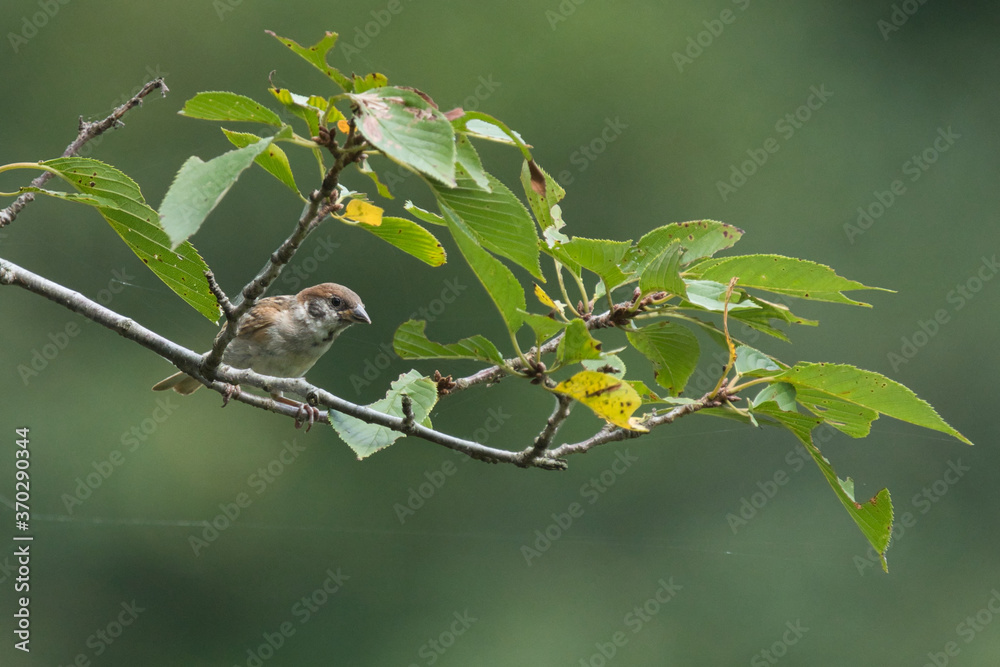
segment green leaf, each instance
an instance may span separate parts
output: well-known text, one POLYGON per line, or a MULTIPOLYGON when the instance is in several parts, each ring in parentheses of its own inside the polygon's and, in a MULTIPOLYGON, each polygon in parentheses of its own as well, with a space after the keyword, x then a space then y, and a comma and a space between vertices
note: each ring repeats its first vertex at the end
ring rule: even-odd
POLYGON ((744 345, 739 345, 736 350, 735 368, 737 372, 742 375, 760 376, 772 374, 774 372, 779 372, 783 369, 776 364, 771 357, 751 347, 744 345))
POLYGON ((961 441, 971 445, 969 440, 945 422, 929 404, 916 396, 911 390, 899 383, 875 372, 862 370, 848 365, 800 362, 773 379, 789 382, 797 388, 801 403, 803 389, 812 390, 831 399, 850 403, 910 423, 950 435, 961 441))
POLYGON ((302 119, 307 125, 310 137, 315 137, 319 135, 320 120, 328 108, 325 98, 309 97, 296 94, 285 88, 268 88, 272 94, 289 112, 302 119))
POLYGON ((567 323, 550 317, 522 311, 523 323, 529 325, 535 333, 537 341, 543 341, 548 339, 567 327, 567 323))
MULTIPOLYGON (((259 165, 295 193, 299 194, 287 156, 281 148, 272 143, 265 151, 261 153, 253 160, 259 165)), ((239 149, 265 139, 251 133, 235 132, 222 128, 225 135, 239 149)))
POLYGON ((555 220, 561 216, 558 214, 554 215, 552 210, 565 195, 565 190, 546 172, 532 160, 524 160, 520 178, 529 204, 539 225, 543 231, 551 227, 558 229, 555 220))
POLYGON ((838 430, 854 438, 866 437, 870 433, 871 423, 879 417, 879 413, 869 408, 836 398, 824 392, 801 386, 796 393, 796 400, 810 412, 838 430))
POLYGON ((592 337, 585 323, 579 319, 573 319, 566 330, 565 334, 559 342, 557 349, 557 360, 562 364, 571 364, 586 359, 601 359, 601 343, 592 337))
POLYGON ((884 488, 868 501, 860 504, 855 498, 853 479, 840 480, 829 461, 822 454, 813 442, 811 431, 821 421, 795 412, 782 411, 775 403, 765 403, 755 410, 756 415, 767 414, 780 424, 789 430, 800 440, 812 457, 842 504, 880 557, 884 571, 889 572, 885 555, 889 544, 893 519, 893 509, 889 491, 884 488))
MULTIPOLYGON (((707 310, 715 312, 723 312, 725 308, 725 296, 729 285, 712 281, 702 280, 685 280, 688 302, 707 310)), ((747 295, 734 288, 728 306, 728 311, 731 313, 735 311, 762 308, 748 298, 742 298, 747 295)))
POLYGON ((451 344, 442 344, 428 340, 425 335, 426 321, 420 320, 409 320, 398 327, 393 340, 393 347, 397 355, 404 359, 470 359, 503 365, 503 357, 492 342, 480 335, 465 338, 451 344))
MULTIPOLYGON (((593 359, 582 359, 580 363, 586 369, 600 372, 612 375, 621 379, 626 373, 627 369, 623 361, 615 354, 602 354, 598 357, 593 359)), ((635 389, 635 383, 631 383, 635 389)))
POLYGON ((447 226, 447 224, 442 216, 417 206, 408 200, 404 205, 405 210, 415 217, 426 223, 442 226, 447 226))
POLYGON ((200 119, 226 121, 259 122, 279 127, 283 124, 277 114, 248 97, 230 92, 220 91, 200 92, 187 101, 179 114, 188 117, 200 119))
POLYGON ((653 392, 643 381, 627 381, 636 391, 642 400, 643 404, 651 404, 660 403, 677 406, 698 403, 695 399, 683 397, 662 397, 653 392))
POLYGON ((501 262, 480 247, 480 241, 457 214, 447 206, 442 204, 441 208, 450 231, 464 257, 498 308, 510 332, 514 333, 519 329, 523 321, 523 313, 526 309, 525 295, 523 289, 511 271, 501 262))
POLYGON ((568 242, 556 244, 551 250, 552 254, 573 271, 576 265, 599 275, 609 291, 624 282, 627 277, 620 268, 623 259, 631 246, 631 242, 594 239, 579 237, 575 237, 568 242))
POLYGON ((488 191, 491 189, 488 177, 482 166, 479 156, 471 142, 466 135, 458 135, 456 139, 456 155, 457 163, 480 189, 488 191))
POLYGON ((612 375, 589 370, 584 370, 557 385, 552 391, 569 396, 584 404, 600 417, 619 427, 634 431, 647 432, 632 415, 642 402, 637 392, 629 383, 612 375))
POLYGON ((788 383, 782 382, 769 384, 752 399, 751 405, 755 407, 770 401, 775 402, 782 411, 796 411, 796 391, 794 386, 788 383))
POLYGON ((364 161, 354 163, 359 172, 369 177, 375 185, 379 195, 390 200, 394 198, 387 186, 382 183, 376 171, 371 168, 367 160, 362 160, 364 161))
POLYGON ((273 137, 268 137, 242 148, 231 151, 205 162, 196 156, 188 158, 177 173, 161 204, 159 214, 164 229, 175 246, 187 239, 198 230, 208 215, 221 200, 243 172, 271 145, 273 137))
POLYGON ((520 134, 510 128, 501 121, 485 113, 474 111, 468 111, 452 121, 454 128, 458 131, 476 138, 517 146, 526 160, 532 159, 529 147, 523 140, 520 134))
POLYGON ((455 177, 456 149, 454 132, 451 125, 442 113, 413 91, 394 87, 380 87, 362 93, 348 95, 356 109, 358 131, 373 145, 394 161, 426 175, 451 187, 456 186, 455 177))
POLYGON ((71 157, 52 160, 41 163, 55 170, 77 190, 101 203, 96 208, 128 246, 166 285, 200 313, 213 322, 218 321, 220 310, 204 276, 208 267, 190 243, 184 242, 174 250, 170 250, 170 240, 161 225, 156 212, 147 205, 137 184, 122 172, 101 162, 87 158, 71 157))
POLYGON ((381 224, 377 226, 362 224, 357 226, 387 242, 431 266, 437 267, 443 265, 446 260, 446 254, 443 247, 433 235, 415 222, 406 219, 395 217, 382 217, 381 224))
POLYGON ((353 78, 354 93, 361 93, 371 89, 387 86, 388 81, 386 76, 380 73, 372 72, 362 77, 356 74, 353 78))
POLYGON ((679 241, 675 241, 668 245, 652 260, 641 274, 639 284, 640 289, 643 294, 648 294, 661 291, 687 298, 686 286, 680 274, 681 257, 683 253, 683 247, 679 241))
POLYGON ((639 329, 626 332, 629 342, 653 364, 657 382, 674 396, 679 395, 696 368, 700 353, 700 348, 696 337, 688 327, 670 322, 659 322, 639 329))
POLYGON ((816 326, 818 321, 805 319, 793 314, 787 306, 767 301, 758 297, 751 297, 752 302, 756 304, 761 308, 737 310, 729 315, 749 327, 787 342, 790 342, 784 332, 776 328, 771 324, 773 321, 812 326, 816 326))
POLYGON ((869 306, 868 304, 850 299, 841 292, 848 290, 871 290, 892 291, 868 286, 839 276, 830 267, 810 261, 776 255, 747 255, 707 260, 691 268, 691 273, 702 279, 728 283, 731 277, 738 276, 740 288, 755 288, 799 298, 854 305, 869 306))
POLYGON ((449 207, 468 227, 485 248, 509 259, 526 269, 534 277, 542 279, 539 258, 538 241, 534 223, 521 202, 499 180, 488 174, 489 191, 481 190, 461 166, 456 169, 457 187, 449 188, 434 182, 430 183, 441 207, 449 207))
MULTIPOLYGON (((371 409, 396 417, 404 417, 402 406, 402 398, 404 394, 410 397, 414 421, 419 424, 426 422, 438 398, 436 383, 412 370, 393 381, 386 397, 369 405, 371 409)), ((385 427, 368 423, 331 409, 329 415, 333 427, 340 436, 354 451, 360 460, 392 444, 404 434, 385 427)))
POLYGON ((323 38, 312 47, 303 47, 293 40, 281 37, 269 30, 264 31, 278 40, 298 55, 317 68, 338 85, 346 92, 351 92, 353 88, 353 82, 336 69, 328 65, 326 58, 328 52, 334 47, 339 34, 332 32, 326 32, 323 38))
POLYGON ((99 196, 50 190, 33 186, 25 186, 18 189, 18 193, 33 193, 42 194, 50 197, 72 202, 79 203, 95 207, 116 207, 115 202, 99 196))
POLYGON ((679 242, 685 249, 680 262, 684 266, 698 259, 711 256, 719 251, 733 246, 742 236, 744 231, 734 226, 711 220, 701 220, 664 225, 645 234, 638 242, 630 259, 634 264, 631 269, 640 272, 667 247, 672 243, 679 242))

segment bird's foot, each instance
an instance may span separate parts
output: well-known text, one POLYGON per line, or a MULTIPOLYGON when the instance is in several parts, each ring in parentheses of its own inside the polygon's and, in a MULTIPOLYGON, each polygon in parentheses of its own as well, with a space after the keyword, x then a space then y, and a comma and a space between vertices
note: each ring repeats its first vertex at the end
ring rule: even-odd
POLYGON ((230 384, 226 384, 226 387, 222 395, 223 397, 223 407, 227 406, 231 399, 239 395, 242 391, 239 385, 230 384))

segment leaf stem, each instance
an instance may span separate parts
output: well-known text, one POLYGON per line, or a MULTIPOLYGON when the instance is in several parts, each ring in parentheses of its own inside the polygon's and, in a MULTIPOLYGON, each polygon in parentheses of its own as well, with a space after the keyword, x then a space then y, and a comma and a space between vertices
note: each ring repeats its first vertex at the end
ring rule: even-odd
POLYGON ((729 305, 734 286, 738 280, 738 276, 733 276, 730 280, 726 290, 723 313, 723 321, 725 337, 729 351, 729 359, 714 390, 709 394, 714 397, 718 395, 728 375, 734 364, 736 357, 736 351, 728 329, 728 315, 729 305))
POLYGON ((576 317, 580 317, 581 315, 573 305, 565 285, 562 274, 563 265, 557 258, 553 256, 553 259, 556 270, 557 280, 564 300, 567 306, 576 317))

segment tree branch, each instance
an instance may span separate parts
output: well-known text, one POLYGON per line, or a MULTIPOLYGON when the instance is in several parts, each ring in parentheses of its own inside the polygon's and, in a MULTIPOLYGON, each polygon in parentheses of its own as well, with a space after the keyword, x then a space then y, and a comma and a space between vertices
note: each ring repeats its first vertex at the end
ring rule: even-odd
MULTIPOLYGON (((121 119, 129 110, 141 104, 143 98, 156 89, 160 89, 164 97, 169 91, 162 78, 158 78, 145 84, 139 92, 117 108, 103 120, 92 123, 85 122, 81 116, 79 123, 79 131, 75 140, 69 144, 62 154, 62 158, 75 155, 84 144, 108 130, 116 127, 123 126, 121 119)), ((11 205, 0 211, 0 228, 10 224, 27 204, 34 200, 34 193, 23 193, 11 205)), ((40 188, 55 175, 46 171, 30 182, 31 186, 40 188)))
MULTIPOLYGON (((634 302, 624 302, 615 305, 612 309, 596 316, 591 316, 585 320, 589 330, 614 327, 624 324, 643 311, 643 306, 633 312, 629 309, 634 306, 634 302)), ((498 382, 509 374, 504 367, 499 365, 494 365, 468 376, 451 381, 445 394, 450 394, 480 384, 492 384, 498 382)), ((525 353, 526 358, 537 360, 543 355, 555 352, 565 332, 564 330, 546 342, 540 347, 534 346, 525 353)), ((505 365, 516 371, 528 370, 519 358, 505 359, 505 365)))
POLYGON ((552 414, 547 421, 546 425, 536 438, 532 446, 522 452, 523 462, 527 464, 545 453, 562 424, 568 417, 572 407, 573 399, 565 394, 555 394, 556 404, 552 414))
MULTIPOLYGON (((618 441, 640 437, 648 432, 628 430, 606 424, 598 433, 583 441, 571 444, 564 444, 547 452, 548 457, 559 458, 580 453, 584 453, 594 447, 611 442, 618 441)), ((727 394, 721 393, 715 396, 707 394, 697 401, 674 408, 665 413, 652 415, 639 424, 650 431, 658 426, 671 423, 681 417, 709 407, 720 407, 733 397, 727 394)))
MULTIPOLYGON (((231 384, 244 384, 260 388, 268 392, 276 390, 292 392, 303 397, 314 397, 317 403, 369 423, 379 425, 453 449, 476 459, 493 463, 510 463, 524 466, 519 453, 488 447, 473 441, 455 437, 394 416, 352 403, 313 385, 301 378, 282 378, 258 374, 250 370, 240 370, 220 365, 211 382, 199 374, 203 356, 175 343, 82 295, 6 260, 0 258, 0 285, 15 285, 46 298, 103 326, 157 353, 185 372, 201 379, 208 387, 221 394, 231 393, 231 384)), ((293 407, 281 404, 272 399, 241 392, 232 396, 233 400, 295 418, 299 411, 293 407)), ((540 456, 528 465, 545 469, 566 469, 566 463, 548 456, 540 456)), ((329 416, 321 416, 320 420, 329 423, 329 416)))

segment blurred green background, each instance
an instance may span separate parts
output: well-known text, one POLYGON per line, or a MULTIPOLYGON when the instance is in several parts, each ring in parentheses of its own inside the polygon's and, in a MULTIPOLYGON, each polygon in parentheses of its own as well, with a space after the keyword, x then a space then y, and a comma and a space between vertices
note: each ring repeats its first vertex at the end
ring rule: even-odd
MULTIPOLYGON (((75 135, 78 115, 96 121, 153 75, 165 75, 171 94, 151 97, 85 153, 131 174, 155 207, 187 156, 212 157, 230 148, 215 123, 180 118, 176 111, 199 90, 233 90, 269 104, 268 77, 296 91, 328 93, 324 79, 263 32, 266 28, 310 45, 328 28, 343 35, 331 62, 345 71, 383 71, 393 83, 421 87, 444 108, 476 106, 506 121, 535 146, 535 159, 568 186, 563 215, 575 234, 628 240, 666 222, 713 217, 747 230, 739 252, 771 252, 823 261, 849 278, 898 291, 868 295, 875 309, 801 305, 822 326, 793 331, 793 345, 762 339, 755 343, 785 360, 842 361, 882 372, 912 387, 977 447, 883 418, 864 441, 837 435, 823 446, 841 476, 855 477, 859 499, 889 487, 899 519, 887 576, 867 558, 867 544, 813 464, 799 465, 792 436, 695 415, 637 441, 596 450, 560 474, 480 464, 421 441, 405 440, 361 463, 329 430, 294 431, 289 422, 205 392, 183 398, 147 390, 173 368, 143 349, 21 289, 0 288, 0 497, 12 497, 15 427, 32 429, 32 654, 13 650, 13 546, 0 547, 0 664, 21 665, 687 665, 994 664, 1000 648, 998 536, 998 422, 993 400, 1000 279, 996 275, 999 53, 996 6, 873 2, 510 2, 502 5, 434 2, 283 2, 65 3, 9 0, 0 7, 0 163, 55 158, 75 135), (243 493, 252 503, 198 555, 188 541, 243 493), (726 521, 781 471, 788 479, 744 526, 726 521), (23 379, 18 369, 54 340, 66 343, 37 375, 23 379), (561 536, 529 562, 522 551, 547 530, 561 536), (848 234, 860 207, 881 214, 860 234, 848 234), (88 477, 101 483, 78 505, 65 502, 88 477), (734 169, 753 172, 735 191, 719 194, 734 169), (574 502, 584 511, 564 530, 554 523, 574 502), (772 139, 765 164, 741 166, 772 139), (929 335, 919 334, 939 310, 948 320, 929 335), (398 511, 420 493, 428 496, 413 514, 398 511), (900 364, 904 339, 923 345, 900 364), (906 188, 886 205, 895 179, 906 188)), ((427 332, 439 341, 499 329, 499 318, 453 246, 448 265, 433 270, 361 232, 330 221, 312 236, 295 261, 304 278, 285 274, 272 294, 327 280, 348 284, 362 295, 375 324, 348 330, 309 379, 351 400, 374 401, 409 364, 383 354, 396 326, 422 307, 437 313, 427 332)), ((0 234, 0 255, 79 291, 194 349, 206 349, 215 329, 153 278, 94 211, 38 200, 0 234)), ((256 169, 246 175, 192 240, 231 294, 244 285, 289 231, 301 206, 284 187, 256 169)), ((540 429, 552 406, 534 389, 511 382, 442 400, 435 426, 506 448, 523 448, 540 429)), ((516 187, 518 156, 489 148, 482 152, 490 170, 516 187)), ((600 424, 578 408, 558 442, 583 438, 600 424)), ((407 197, 431 205, 414 179, 399 187, 393 213, 407 197)), ((0 190, 13 191, 31 176, 19 171, 0 177, 0 190)), ((315 172, 301 154, 295 162, 304 190, 315 172)), ((4 535, 13 534, 13 512, 3 509, 4 535)))

